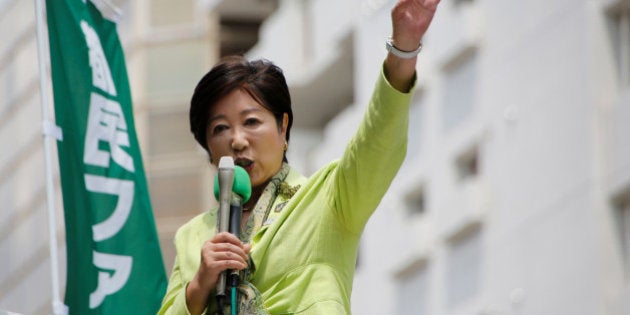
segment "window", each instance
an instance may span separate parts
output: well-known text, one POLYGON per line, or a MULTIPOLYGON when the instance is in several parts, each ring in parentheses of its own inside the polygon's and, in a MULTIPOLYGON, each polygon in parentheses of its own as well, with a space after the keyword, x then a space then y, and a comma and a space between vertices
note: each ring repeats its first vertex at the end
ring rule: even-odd
POLYGON ((630 87, 630 1, 620 2, 618 6, 612 10, 611 19, 611 24, 613 47, 615 51, 619 82, 622 88, 626 88, 630 87))
POLYGON ((446 79, 444 93, 443 120, 444 128, 449 130, 457 126, 472 114, 474 109, 476 90, 477 64, 477 59, 474 51, 466 50, 446 67, 446 79))
POLYGON ((216 5, 213 9, 219 19, 219 34, 220 56, 236 54, 244 54, 248 51, 258 42, 259 30, 266 18, 273 14, 279 5, 277 0, 266 1, 254 0, 233 0, 229 1, 215 1, 216 5))
POLYGON ((456 161, 456 165, 458 177, 461 180, 465 180, 477 176, 479 171, 479 165, 478 150, 477 145, 471 149, 465 152, 458 157, 456 161))
POLYGON ((407 315, 420 315, 429 314, 429 309, 428 305, 429 301, 429 269, 426 261, 422 261, 409 268, 409 270, 401 272, 398 276, 398 290, 397 294, 398 302, 398 308, 396 314, 407 315))
POLYGON ((408 193, 405 197, 405 201, 407 205, 408 213, 411 214, 421 214, 425 212, 426 208, 426 201, 425 192, 423 187, 419 187, 408 193))
POLYGON ((225 56, 235 54, 244 54, 254 46, 258 41, 259 29, 263 21, 258 19, 252 19, 248 20, 241 18, 232 18, 222 17, 220 21, 220 55, 225 56))
POLYGON ((477 224, 463 229, 451 238, 447 269, 447 302, 450 307, 454 307, 468 300, 476 295, 478 291, 480 282, 480 274, 482 250, 482 236, 481 229, 477 224))

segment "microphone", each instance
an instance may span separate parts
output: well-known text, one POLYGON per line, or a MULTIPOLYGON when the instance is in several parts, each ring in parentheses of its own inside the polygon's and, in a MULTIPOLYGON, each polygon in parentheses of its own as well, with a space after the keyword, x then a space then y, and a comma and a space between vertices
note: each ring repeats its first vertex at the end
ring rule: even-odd
MULTIPOLYGON (((218 172, 214 182, 214 195, 220 203, 220 215, 223 229, 219 228, 219 232, 227 231, 239 237, 240 233, 242 210, 242 205, 250 200, 252 191, 250 178, 245 169, 237 165, 232 164, 231 167, 232 184, 231 189, 225 186, 222 182, 221 177, 221 172, 218 172), (229 200, 223 205, 224 197, 229 200), (221 209, 226 209, 229 207, 225 212, 221 209), (229 220, 225 218, 229 216, 229 220), (221 208, 223 206, 226 208, 221 208)), ((227 179, 224 184, 228 185, 229 181, 227 179)), ((223 157, 231 160, 231 157, 223 157)), ((221 161, 219 168, 221 171, 221 161)))
MULTIPOLYGON (((242 167, 235 165, 232 157, 224 156, 220 160, 217 174, 214 181, 214 194, 219 202, 219 208, 217 222, 218 232, 227 231, 240 238, 240 232, 242 212, 242 205, 250 199, 252 190, 251 185, 251 181, 248 174, 242 167)), ((220 306, 226 293, 226 272, 221 272, 217 285, 217 296, 220 306)), ((232 282, 238 282, 238 272, 233 271, 232 282)), ((238 283, 232 283, 233 287, 238 283)))
MULTIPOLYGON (((230 205, 230 217, 229 232, 240 238, 243 204, 247 202, 251 195, 251 184, 250 179, 246 171, 239 166, 235 166, 235 174, 230 205)), ((239 294, 237 290, 240 280, 240 275, 238 270, 231 270, 228 281, 226 290, 230 290, 231 294, 230 302, 232 310, 232 314, 238 314, 238 304, 237 302, 239 294)))
MULTIPOLYGON (((225 156, 220 159, 216 178, 215 176, 215 195, 219 202, 219 208, 217 220, 217 228, 218 232, 223 232, 228 231, 229 227, 230 203, 231 202, 232 188, 234 180, 234 162, 232 157, 228 156, 225 156), (218 197, 216 192, 218 189, 218 197)), ((225 296, 226 280, 225 272, 222 272, 219 276, 216 289, 217 289, 217 296, 225 296)))

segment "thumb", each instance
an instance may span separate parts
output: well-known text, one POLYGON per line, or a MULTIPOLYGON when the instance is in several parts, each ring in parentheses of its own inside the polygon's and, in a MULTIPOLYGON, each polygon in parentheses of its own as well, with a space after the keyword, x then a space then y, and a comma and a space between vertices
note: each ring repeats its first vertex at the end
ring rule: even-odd
POLYGON ((250 243, 247 243, 243 244, 243 249, 247 255, 248 253, 249 255, 249 251, 250 252, 252 247, 250 243))

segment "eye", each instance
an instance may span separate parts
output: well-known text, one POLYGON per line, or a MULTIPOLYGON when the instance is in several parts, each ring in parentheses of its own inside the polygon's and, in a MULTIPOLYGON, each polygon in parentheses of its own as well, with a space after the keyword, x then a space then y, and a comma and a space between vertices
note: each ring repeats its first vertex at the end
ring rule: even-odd
POLYGON ((212 129, 212 135, 217 135, 224 131, 228 129, 229 128, 225 125, 220 124, 215 126, 212 129))
POLYGON ((259 119, 254 117, 249 117, 251 118, 247 118, 244 123, 247 126, 255 126, 261 123, 259 119))

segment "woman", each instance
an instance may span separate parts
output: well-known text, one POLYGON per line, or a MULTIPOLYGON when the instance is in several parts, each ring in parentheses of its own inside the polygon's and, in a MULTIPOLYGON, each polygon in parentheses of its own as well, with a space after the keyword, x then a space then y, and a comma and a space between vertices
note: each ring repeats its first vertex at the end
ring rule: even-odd
POLYGON ((198 216, 180 228, 175 238, 177 256, 160 314, 189 314, 213 313, 215 309, 214 292, 220 273, 228 269, 245 271, 249 303, 258 309, 252 313, 289 314, 349 314, 351 289, 359 239, 366 222, 377 206, 401 164, 406 150, 407 118, 412 88, 415 82, 416 55, 422 38, 432 19, 439 0, 399 0, 392 12, 393 34, 383 68, 362 124, 339 161, 332 162, 307 179, 291 168, 285 158, 292 121, 289 93, 281 70, 269 62, 261 61, 249 62, 237 56, 225 59, 213 68, 199 83, 192 98, 190 115, 191 129, 196 139, 207 151, 214 165, 223 156, 232 156, 237 164, 245 168, 252 181, 253 193, 243 212, 244 232, 240 239, 230 233, 216 233, 216 209, 198 216))

